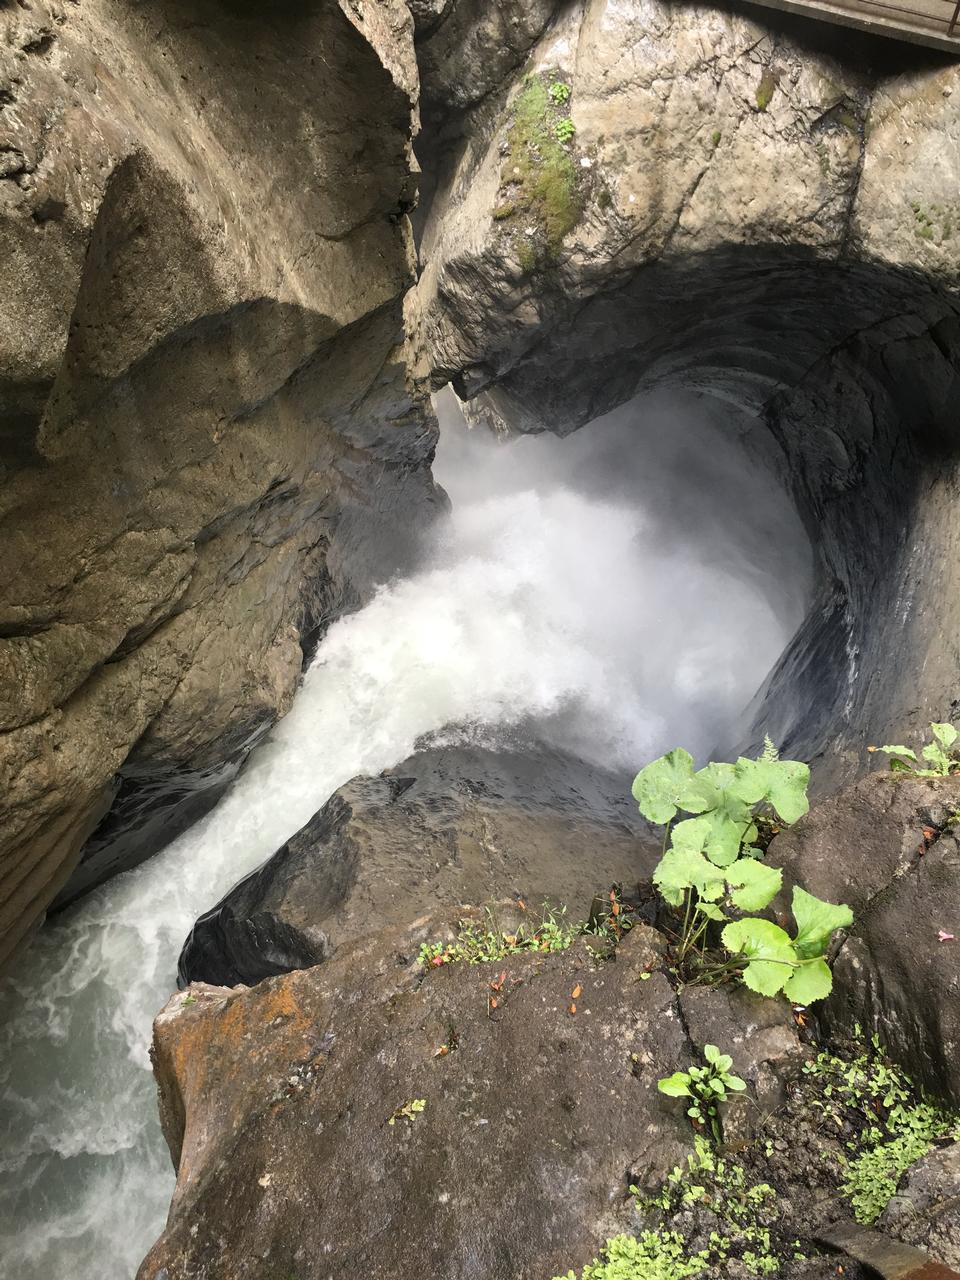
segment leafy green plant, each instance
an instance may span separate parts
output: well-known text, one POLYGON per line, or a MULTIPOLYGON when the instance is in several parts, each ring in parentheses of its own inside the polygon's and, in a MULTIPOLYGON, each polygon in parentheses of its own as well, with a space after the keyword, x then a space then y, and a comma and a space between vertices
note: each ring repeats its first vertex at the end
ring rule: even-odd
POLYGON ((807 1004, 830 993, 833 979, 824 957, 834 932, 853 923, 849 907, 824 902, 796 886, 793 891, 792 908, 797 930, 793 937, 772 921, 747 915, 732 919, 728 913, 763 911, 782 887, 782 872, 762 861, 761 831, 772 827, 771 815, 781 823, 792 823, 806 813, 809 768, 798 761, 781 760, 770 739, 756 760, 740 757, 735 764, 713 762, 696 772, 691 754, 678 748, 647 765, 636 777, 631 791, 644 817, 665 827, 662 856, 652 878, 668 905, 684 909, 676 950, 676 962, 681 969, 698 947, 701 976, 738 974, 749 988, 771 997, 782 991, 792 1000, 807 1004), (710 923, 724 924, 720 939, 732 960, 708 966, 705 950, 710 923), (695 815, 677 821, 680 812, 695 815))
POLYGON ((561 107, 567 103, 571 95, 571 90, 569 85, 562 81, 555 80, 550 83, 548 91, 551 99, 554 104, 561 107))
POLYGON ((568 116, 562 118, 556 122, 554 129, 557 140, 562 144, 568 143, 574 136, 576 131, 575 126, 571 118, 568 116))
POLYGON ((679 1071, 658 1081, 658 1090, 669 1097, 685 1097, 691 1100, 686 1112, 697 1125, 709 1126, 716 1141, 723 1140, 719 1111, 720 1104, 726 1101, 729 1094, 743 1092, 747 1086, 741 1078, 731 1073, 733 1058, 721 1052, 715 1045, 706 1044, 703 1051, 706 1066, 692 1066, 685 1072, 679 1071))
MULTIPOLYGON (((636 1236, 622 1234, 607 1241, 598 1259, 583 1268, 580 1280, 684 1280, 703 1271, 708 1261, 708 1254, 703 1252, 688 1254, 684 1237, 677 1232, 643 1231, 636 1236)), ((576 1273, 570 1270, 564 1277, 556 1277, 555 1280, 577 1280, 576 1273)))
POLYGON ((388 1126, 394 1126, 398 1120, 402 1119, 412 1124, 418 1115, 426 1109, 426 1099, 414 1099, 397 1108, 387 1120, 388 1126))
POLYGON ((901 745, 889 745, 867 748, 871 753, 880 752, 891 756, 890 771, 909 773, 919 777, 944 777, 960 772, 960 753, 955 749, 960 733, 951 723, 932 722, 930 728, 934 740, 923 747, 920 754, 929 767, 921 767, 916 751, 901 745))
POLYGON ((905 1171, 928 1152, 935 1141, 949 1128, 941 1112, 930 1103, 922 1103, 909 1109, 902 1109, 894 1121, 894 1127, 899 1131, 893 1139, 870 1147, 849 1163, 842 1191, 848 1198, 857 1221, 869 1226, 877 1221, 896 1192, 899 1181, 905 1171))
POLYGON ((923 1097, 900 1068, 888 1062, 875 1035, 871 1049, 862 1049, 850 1058, 823 1051, 803 1068, 804 1075, 815 1079, 820 1093, 810 1104, 822 1112, 829 1132, 851 1134, 845 1144, 849 1153, 841 1192, 848 1198, 858 1221, 871 1226, 885 1210, 907 1168, 927 1153, 937 1140, 958 1135, 958 1116, 923 1097))

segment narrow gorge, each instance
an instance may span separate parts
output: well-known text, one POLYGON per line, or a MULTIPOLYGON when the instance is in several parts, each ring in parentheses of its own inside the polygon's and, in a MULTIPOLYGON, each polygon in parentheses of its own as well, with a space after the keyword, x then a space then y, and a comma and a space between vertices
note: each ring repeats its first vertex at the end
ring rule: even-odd
POLYGON ((281 0, 269 7, 238 0, 8 0, 0 5, 0 386, 0 709, 0 1276, 36 1280, 339 1280, 436 1275, 456 1280, 680 1280, 685 1276, 889 1277, 928 1265, 960 1271, 960 778, 960 612, 960 54, 733 2, 720 7, 667 0, 281 0), (720 1046, 745 1093, 702 1115, 659 1087, 720 1046), (751 909, 769 938, 790 920, 786 898, 748 899, 762 872, 793 896, 795 959, 726 942, 751 909), (805 999, 763 992, 762 964, 823 967, 828 986, 805 999), (839 913, 807 955, 802 897, 839 913), (673 850, 702 867, 675 903, 664 869, 673 850), (681 813, 714 824, 695 850, 680 843, 681 813), (728 857, 714 840, 724 822, 740 832, 728 857))

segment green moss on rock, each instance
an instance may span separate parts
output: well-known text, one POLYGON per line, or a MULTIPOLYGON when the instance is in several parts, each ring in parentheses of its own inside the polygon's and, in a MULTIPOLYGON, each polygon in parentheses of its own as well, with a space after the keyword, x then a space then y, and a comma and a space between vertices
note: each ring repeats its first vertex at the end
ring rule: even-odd
POLYGON ((755 99, 758 111, 765 112, 772 100, 775 91, 778 85, 779 75, 769 67, 764 69, 756 92, 755 99))
MULTIPOLYGON (((564 238, 580 219, 583 210, 578 171, 571 150, 558 136, 558 125, 562 134, 570 132, 570 125, 563 129, 563 123, 569 121, 568 99, 559 102, 542 76, 534 75, 528 77, 512 108, 512 123, 508 132, 508 151, 502 163, 500 202, 493 212, 495 220, 504 222, 516 216, 535 229, 533 233, 523 232, 515 247, 521 267, 527 272, 557 256, 564 238)), ((554 78, 552 84, 562 83, 554 78)))

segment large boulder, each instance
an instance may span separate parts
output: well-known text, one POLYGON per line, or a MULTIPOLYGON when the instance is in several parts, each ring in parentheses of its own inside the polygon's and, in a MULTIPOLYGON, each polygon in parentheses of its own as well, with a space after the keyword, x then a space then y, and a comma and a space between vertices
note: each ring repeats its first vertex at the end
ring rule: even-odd
POLYGON ((918 779, 903 775, 874 773, 838 795, 814 807, 807 816, 773 842, 770 855, 785 868, 787 884, 797 883, 821 898, 850 904, 855 924, 843 940, 833 966, 834 992, 817 1013, 832 1033, 877 1035, 886 1051, 927 1088, 960 1104, 960 845, 954 832, 960 802, 960 778, 918 779))
POLYGON ((306 649, 326 622, 357 603, 402 560, 411 535, 435 499, 428 466, 435 438, 432 416, 408 374, 403 305, 415 266, 406 211, 416 196, 411 151, 417 89, 410 14, 399 0, 366 5, 321 0, 265 6, 212 0, 165 0, 145 7, 116 0, 37 0, 0 11, 0 249, 8 286, 0 298, 0 785, 0 964, 71 877, 85 841, 120 793, 67 897, 151 853, 213 799, 257 736, 290 704, 306 649))
POLYGON ((544 903, 568 909, 571 922, 587 919, 594 894, 619 883, 629 890, 651 872, 660 852, 629 794, 630 778, 599 769, 562 752, 541 747, 517 752, 453 746, 420 752, 377 778, 357 778, 339 789, 324 807, 258 870, 247 877, 197 921, 180 957, 180 979, 226 985, 257 982, 268 976, 321 962, 337 945, 374 927, 402 924, 436 907, 486 903, 515 895, 537 918, 544 903))
MULTIPOLYGON (((607 1236, 638 1225, 628 1184, 653 1192, 692 1148, 684 1107, 658 1093, 657 1078, 691 1062, 700 1047, 689 1040, 674 991, 658 964, 663 942, 640 924, 612 951, 597 939, 581 939, 564 952, 513 954, 491 965, 450 964, 427 972, 411 961, 423 941, 448 935, 451 916, 432 914, 408 928, 390 928, 349 943, 324 964, 234 991, 197 984, 172 999, 155 1023, 154 1057, 164 1128, 179 1175, 167 1228, 141 1267, 138 1280, 169 1280, 293 1276, 301 1280, 415 1280, 434 1275, 454 1280, 543 1280, 589 1261, 607 1236), (400 1109, 422 1099, 423 1109, 405 1118, 400 1109)), ((759 998, 742 991, 720 1005, 710 1030, 724 1043, 737 1043, 737 1066, 752 1083, 778 1061, 785 1075, 797 1066, 795 1054, 772 1050, 770 1019, 759 998)))

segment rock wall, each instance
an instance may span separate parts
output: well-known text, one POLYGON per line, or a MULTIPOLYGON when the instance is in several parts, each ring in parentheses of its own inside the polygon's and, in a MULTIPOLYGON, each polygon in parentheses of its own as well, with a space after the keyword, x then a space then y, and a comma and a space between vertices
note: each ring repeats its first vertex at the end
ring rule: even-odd
POLYGON ((436 431, 420 387, 409 378, 403 308, 414 265, 407 211, 416 195, 411 151, 417 88, 410 14, 400 2, 365 6, 314 0, 264 5, 188 0, 134 7, 119 0, 29 0, 0 12, 0 250, 9 286, 0 297, 0 791, 0 963, 71 877, 84 843, 121 792, 69 893, 145 856, 210 803, 257 736, 290 704, 306 648, 330 619, 358 602, 399 560, 436 500, 428 470, 436 431))
POLYGON ((691 387, 755 415, 772 433, 782 452, 782 467, 820 553, 819 593, 807 621, 754 706, 753 742, 767 730, 792 754, 824 762, 819 777, 833 783, 863 768, 865 743, 952 714, 960 667, 950 636, 956 629, 957 462, 960 391, 960 204, 960 68, 895 44, 832 36, 805 22, 779 29, 727 11, 648 0, 582 0, 557 17, 508 91, 474 110, 422 237, 425 326, 437 384, 450 380, 476 413, 520 429, 568 432, 651 386, 691 387), (532 192, 514 127, 519 112, 529 108, 529 76, 567 84, 573 135, 558 166, 567 188, 532 192))

